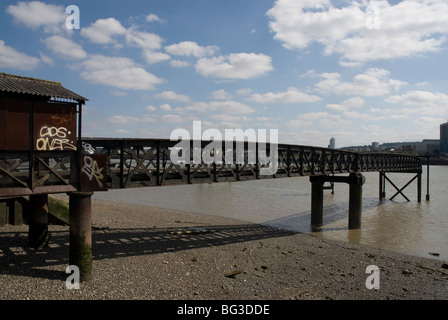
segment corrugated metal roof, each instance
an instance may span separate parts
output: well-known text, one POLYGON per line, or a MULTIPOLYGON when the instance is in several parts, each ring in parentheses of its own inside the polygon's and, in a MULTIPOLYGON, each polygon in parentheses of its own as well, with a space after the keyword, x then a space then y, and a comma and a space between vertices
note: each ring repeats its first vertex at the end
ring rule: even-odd
POLYGON ((0 91, 22 94, 28 94, 55 98, 70 99, 78 101, 86 101, 89 100, 65 88, 58 82, 15 75, 4 73, 0 73, 0 91))

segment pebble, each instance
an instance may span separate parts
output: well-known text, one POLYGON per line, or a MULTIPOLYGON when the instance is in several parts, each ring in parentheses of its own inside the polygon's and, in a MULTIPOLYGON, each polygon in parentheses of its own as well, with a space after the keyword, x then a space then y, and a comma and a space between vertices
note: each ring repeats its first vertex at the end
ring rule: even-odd
POLYGON ((65 287, 66 269, 68 262, 68 228, 55 228, 51 243, 57 245, 37 253, 26 250, 12 251, 8 248, 22 248, 27 242, 28 226, 0 228, 0 241, 2 253, 0 257, 0 299, 63 299, 174 299, 178 300, 199 299, 317 299, 321 300, 327 298, 349 300, 382 299, 403 299, 407 300, 424 299, 448 300, 446 271, 448 263, 439 260, 410 256, 378 249, 339 242, 326 241, 324 247, 317 249, 322 242, 319 238, 306 234, 282 234, 277 230, 260 233, 257 224, 253 229, 245 222, 224 218, 206 216, 135 205, 95 201, 93 205, 93 223, 109 228, 105 230, 93 230, 94 273, 92 281, 80 284, 81 290, 69 290, 65 287), (380 267, 381 290, 368 290, 365 286, 367 275, 364 270, 372 263, 380 267), (170 231, 189 230, 189 226, 202 228, 193 231, 214 230, 205 236, 169 236, 170 231), (125 242, 113 241, 121 238, 142 240, 125 242), (235 273, 234 279, 222 276, 228 272, 235 273), (244 238, 239 235, 240 225, 244 225, 244 238), (182 221, 182 227, 174 221, 182 221), (438 272, 427 273, 428 269, 438 272), (429 268, 419 268, 420 264, 429 268))

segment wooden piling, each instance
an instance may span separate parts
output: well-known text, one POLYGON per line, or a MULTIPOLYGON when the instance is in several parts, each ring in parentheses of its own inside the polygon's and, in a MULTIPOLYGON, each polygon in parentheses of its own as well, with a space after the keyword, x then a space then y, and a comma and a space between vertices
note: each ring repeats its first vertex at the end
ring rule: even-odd
POLYGON ((348 229, 361 229, 362 204, 362 186, 365 182, 365 178, 362 174, 356 173, 351 173, 349 177, 349 210, 348 229))
POLYGON ((81 282, 91 280, 92 276, 92 245, 91 222, 91 200, 92 192, 75 192, 69 193, 70 233, 69 264, 77 266, 80 272, 80 278, 81 282))
POLYGON ((29 229, 29 247, 37 249, 43 247, 48 240, 49 235, 48 232, 48 194, 42 194, 40 195, 31 195, 30 198, 29 215, 28 219, 29 229))
POLYGON ((5 200, 1 199, 0 202, 0 227, 1 227, 8 224, 9 214, 7 203, 5 200))
POLYGON ((381 171, 379 173, 379 200, 383 200, 386 196, 385 188, 386 184, 385 177, 385 173, 381 171))
POLYGON ((310 181, 312 185, 311 196, 311 228, 314 229, 321 227, 323 224, 323 200, 324 180, 319 176, 311 176, 310 181))
POLYGON ((418 176, 417 181, 417 201, 420 203, 422 199, 422 172, 420 172, 416 175, 418 176))

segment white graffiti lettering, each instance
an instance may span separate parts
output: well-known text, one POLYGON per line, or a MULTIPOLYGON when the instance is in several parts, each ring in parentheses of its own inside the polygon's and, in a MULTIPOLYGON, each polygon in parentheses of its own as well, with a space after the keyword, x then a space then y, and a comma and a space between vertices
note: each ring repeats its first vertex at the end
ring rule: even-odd
POLYGON ((72 133, 64 127, 53 127, 43 126, 40 131, 40 136, 36 142, 36 149, 41 151, 64 150, 71 150, 76 151, 76 146, 66 137, 72 133))
POLYGON ((103 187, 103 183, 101 182, 104 177, 102 173, 102 172, 104 168, 99 168, 97 161, 92 159, 91 157, 86 156, 84 159, 84 165, 82 169, 82 172, 86 174, 91 182, 94 177, 97 182, 99 186, 99 187, 103 187))
POLYGON ((91 144, 84 142, 82 142, 82 146, 84 151, 90 154, 94 154, 95 152, 95 150, 91 144))

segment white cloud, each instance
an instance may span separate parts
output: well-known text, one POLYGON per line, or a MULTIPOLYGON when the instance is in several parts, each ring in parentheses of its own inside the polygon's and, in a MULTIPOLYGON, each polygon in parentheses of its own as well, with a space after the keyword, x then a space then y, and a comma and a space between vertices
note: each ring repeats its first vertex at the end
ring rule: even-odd
POLYGON ((314 127, 318 126, 323 129, 334 128, 336 122, 338 127, 344 127, 349 125, 350 121, 344 119, 339 115, 331 114, 327 112, 309 112, 311 113, 300 114, 294 119, 289 120, 285 122, 286 127, 293 128, 299 128, 297 129, 303 128, 314 127))
POLYGON ((340 83, 339 77, 340 79, 341 75, 342 74, 336 73, 322 73, 321 76, 324 80, 322 80, 316 84, 316 89, 321 92, 327 92, 331 91, 334 87, 340 83))
POLYGON ((87 38, 91 41, 98 44, 112 44, 116 43, 115 36, 122 36, 127 33, 127 29, 121 25, 119 21, 114 18, 109 18, 107 19, 99 19, 93 23, 89 27, 85 27, 81 29, 81 35, 87 38))
POLYGON ((157 110, 154 106, 150 105, 145 108, 145 109, 149 111, 153 111, 152 112, 157 110))
POLYGON ((392 115, 388 115, 388 118, 396 120, 400 120, 409 119, 409 116, 404 114, 390 114, 392 115))
POLYGON ((179 43, 170 45, 164 48, 167 52, 173 55, 188 56, 193 56, 198 58, 205 56, 212 55, 220 49, 216 46, 210 46, 204 47, 199 45, 195 42, 189 41, 184 41, 179 43))
POLYGON ((232 95, 224 90, 225 89, 221 89, 219 90, 218 90, 211 92, 211 97, 214 99, 223 100, 227 100, 232 99, 232 95))
POLYGON ((398 80, 388 78, 390 72, 384 69, 376 68, 370 68, 365 72, 354 77, 352 82, 342 82, 338 79, 342 76, 337 73, 325 73, 320 76, 325 79, 316 84, 316 89, 321 92, 333 92, 339 94, 369 96, 376 96, 388 94, 392 90, 398 90, 408 83, 398 80))
POLYGON ((365 20, 360 9, 355 6, 351 6, 343 8, 334 8, 328 0, 303 1, 285 0, 279 0, 275 2, 274 7, 267 11, 267 15, 271 20, 269 23, 270 28, 275 34, 274 38, 283 42, 283 46, 289 49, 302 49, 308 46, 310 42, 317 41, 325 43, 330 42, 334 39, 339 39, 343 38, 349 33, 358 30, 365 20))
POLYGON ((170 65, 174 67, 185 67, 190 65, 190 63, 186 61, 183 61, 174 59, 170 61, 170 65))
POLYGON ((171 123, 180 123, 184 120, 178 115, 172 114, 162 115, 162 120, 171 123))
POLYGON ((310 122, 305 120, 297 119, 292 119, 294 120, 289 120, 285 122, 286 127, 295 128, 299 128, 310 127, 314 124, 310 122))
POLYGON ((322 118, 332 116, 327 112, 312 112, 310 113, 302 114, 298 116, 299 119, 304 120, 312 121, 322 119, 322 118))
POLYGON ((94 55, 81 63, 85 68, 87 70, 111 69, 115 68, 119 69, 132 67, 136 65, 132 60, 126 57, 113 57, 101 55, 94 55))
POLYGON ((30 70, 34 69, 38 66, 40 61, 38 58, 32 57, 13 48, 9 46, 7 46, 3 40, 0 40, 0 68, 17 68, 23 70, 30 70))
POLYGON ((407 107, 399 109, 400 113, 408 115, 423 114, 444 118, 448 117, 448 95, 438 92, 434 93, 429 91, 413 90, 401 95, 396 95, 390 96, 383 100, 388 103, 395 104, 407 107))
POLYGON ((324 54, 330 54, 337 53, 341 55, 340 63, 345 66, 358 66, 362 63, 377 60, 411 56, 440 50, 446 42, 448 31, 448 3, 444 0, 425 1, 421 0, 405 0, 392 5, 387 1, 346 1, 345 5, 336 7, 328 0, 299 1, 293 0, 277 0, 275 4, 266 14, 270 19, 269 27, 275 33, 274 38, 282 43, 287 49, 302 50, 310 46, 314 42, 322 44, 324 48, 324 54), (368 4, 374 4, 379 11, 379 29, 370 29, 366 26, 372 17, 366 14, 368 4))
POLYGON ((250 88, 242 88, 244 89, 240 89, 236 90, 236 92, 238 95, 245 96, 252 94, 253 90, 250 88))
POLYGON ((152 33, 139 31, 132 28, 130 28, 126 33, 125 37, 128 44, 137 46, 142 49, 142 54, 145 59, 147 63, 152 64, 164 61, 170 60, 171 56, 163 52, 155 51, 162 48, 162 44, 164 40, 159 35, 152 33))
POLYGON ((173 91, 164 91, 154 96, 159 99, 175 100, 176 101, 189 102, 191 98, 186 95, 179 94, 173 91))
POLYGON ((76 43, 72 40, 63 37, 58 35, 55 35, 48 38, 44 41, 48 49, 52 51, 56 54, 65 59, 72 60, 76 60, 83 59, 87 57, 87 53, 83 50, 82 46, 76 43))
POLYGON ((244 114, 253 113, 255 110, 251 107, 237 101, 230 100, 226 101, 216 101, 205 103, 207 102, 196 102, 184 108, 188 111, 195 111, 200 112, 215 111, 226 114, 244 114))
POLYGON ((238 122, 244 119, 241 118, 246 118, 243 120, 247 120, 246 117, 242 117, 239 115, 220 114, 213 114, 209 116, 214 120, 222 122, 238 122))
POLYGON ((356 111, 345 111, 341 114, 343 114, 343 116, 349 119, 361 119, 369 121, 373 121, 380 120, 386 118, 383 116, 373 116, 369 114, 356 111))
POLYGON ((114 115, 108 119, 108 121, 114 124, 124 124, 128 125, 139 124, 151 123, 156 122, 154 118, 148 115, 144 115, 141 117, 128 116, 120 115, 114 115))
POLYGON ((40 53, 40 60, 45 63, 49 65, 54 65, 54 62, 52 58, 42 53, 40 53))
POLYGON ((262 103, 303 103, 301 102, 310 103, 315 102, 321 100, 321 98, 315 95, 311 95, 304 93, 293 87, 290 87, 286 92, 282 92, 276 93, 270 92, 263 94, 252 94, 249 100, 256 101, 262 103))
POLYGON ((162 106, 161 104, 159 108, 163 111, 171 111, 172 109, 170 105, 168 104, 163 104, 162 106))
POLYGON ((342 103, 338 104, 330 104, 326 105, 326 108, 337 111, 347 111, 351 108, 356 108, 361 107, 365 103, 364 99, 363 99, 359 97, 353 97, 343 101, 342 103))
POLYGON ((154 90, 156 85, 162 83, 164 80, 157 77, 134 63, 131 59, 122 57, 111 57, 100 55, 95 55, 81 63, 85 70, 81 72, 81 76, 90 83, 107 85, 116 87, 125 90, 131 89, 138 90, 154 90))
POLYGON ((199 59, 195 67, 197 72, 204 76, 225 79, 248 79, 255 78, 273 70, 271 57, 263 54, 247 53, 234 53, 227 56, 222 56, 210 58, 203 58, 199 59))
POLYGON ((385 99, 386 102, 391 103, 398 104, 396 103, 402 104, 406 106, 413 106, 420 107, 442 105, 440 106, 448 107, 448 97, 446 94, 437 92, 435 93, 428 91, 414 90, 416 91, 409 91, 402 95, 397 95, 391 96, 385 99))
POLYGON ((119 134, 129 134, 129 131, 124 129, 118 129, 117 132, 119 134))
POLYGON ((150 13, 150 14, 146 16, 146 21, 149 22, 164 22, 164 20, 159 17, 155 14, 150 13))
POLYGON ((147 32, 140 31, 133 27, 126 29, 119 21, 114 18, 109 18, 107 19, 99 19, 93 23, 89 27, 81 29, 81 34, 94 43, 106 45, 113 45, 117 47, 122 47, 122 43, 119 42, 119 37, 124 37, 125 41, 128 45, 137 47, 142 49, 142 55, 148 64, 152 64, 171 59, 170 55, 156 50, 162 49, 163 38, 156 34, 147 32))
POLYGON ((144 50, 143 50, 142 54, 148 64, 152 64, 164 61, 170 60, 171 58, 169 55, 162 52, 159 52, 151 50, 146 49, 144 50))
POLYGON ((125 31, 126 41, 131 44, 134 44, 141 48, 153 50, 157 49, 161 49, 164 40, 159 35, 152 33, 139 31, 132 28, 125 31))
POLYGON ((28 27, 36 29, 42 27, 45 32, 59 32, 66 29, 65 25, 65 21, 67 17, 65 13, 65 8, 62 6, 58 6, 37 1, 26 2, 20 1, 15 5, 9 5, 6 10, 6 12, 12 15, 16 21, 28 27))

